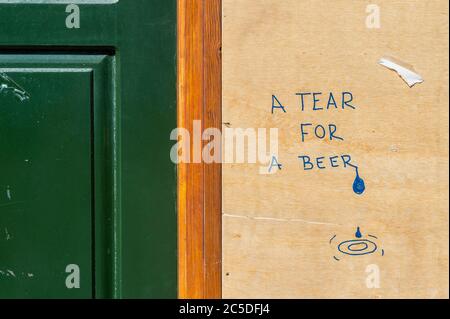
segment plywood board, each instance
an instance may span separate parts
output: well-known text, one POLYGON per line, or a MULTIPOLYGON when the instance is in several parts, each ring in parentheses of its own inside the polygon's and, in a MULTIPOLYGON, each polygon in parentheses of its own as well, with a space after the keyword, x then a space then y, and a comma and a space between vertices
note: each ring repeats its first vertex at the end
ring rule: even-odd
MULTIPOLYGON (((223 128, 278 128, 278 161, 283 166, 273 174, 262 174, 269 163, 226 163, 223 168, 223 297, 236 298, 448 298, 449 207, 448 196, 448 79, 448 2, 444 0, 422 1, 378 0, 380 24, 369 16, 375 12, 364 1, 332 0, 223 0, 223 128), (382 56, 391 56, 412 65, 425 81, 410 87, 393 71, 377 63, 382 56), (343 163, 341 155, 349 155, 366 187, 360 195, 353 191, 356 169, 343 163), (320 124, 335 131, 334 135, 344 139, 316 138, 313 127, 320 124), (327 168, 306 170, 300 157, 305 155, 327 168), (343 92, 351 92, 353 108, 341 106, 343 92), (272 95, 285 107, 272 109, 272 95), (304 110, 298 93, 319 93, 304 96, 304 110), (314 124, 303 128, 307 134, 302 142, 301 124, 314 124), (337 105, 329 104, 331 91, 337 105), (313 97, 317 99, 316 107, 314 111, 313 97)), ((231 152, 224 142, 224 157, 231 152)))

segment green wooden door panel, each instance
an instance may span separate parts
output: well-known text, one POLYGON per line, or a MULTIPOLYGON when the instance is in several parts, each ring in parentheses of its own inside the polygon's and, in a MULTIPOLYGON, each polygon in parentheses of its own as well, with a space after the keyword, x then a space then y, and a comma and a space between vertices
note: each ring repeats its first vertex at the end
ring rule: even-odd
POLYGON ((4 149, 0 156, 0 162, 7 172, 1 175, 1 182, 5 183, 6 197, 0 206, 0 228, 5 229, 5 239, 0 241, 0 297, 43 298, 73 298, 112 297, 115 285, 113 274, 114 264, 114 247, 111 209, 111 164, 113 140, 107 142, 112 130, 110 118, 115 104, 112 102, 111 81, 114 58, 102 55, 9 54, 0 56, 0 108, 0 136, 0 143, 4 149), (80 272, 80 287, 68 288, 65 281, 72 272, 67 273, 65 268, 75 266, 80 272))
MULTIPOLYGON (((37 275, 20 287, 12 287, 12 278, 7 277, 6 289, 0 275, 0 297, 21 297, 170 298, 177 297, 177 264, 176 169, 169 156, 171 145, 169 134, 176 125, 176 0, 69 1, 78 5, 80 12, 80 28, 70 29, 66 27, 68 1, 0 1, 0 69, 10 69, 6 73, 30 94, 30 100, 20 101, 9 93, 0 95, 0 122, 9 124, 0 130, 10 129, 0 140, 0 168, 8 166, 8 173, 0 173, 0 187, 11 187, 10 194, 23 204, 0 206, 0 249, 10 249, 11 257, 20 250, 7 248, 1 236, 3 222, 22 233, 35 234, 51 224, 53 230, 33 241, 40 250, 46 249, 53 254, 50 259, 66 262, 61 253, 81 259, 81 289, 71 290, 57 291, 59 276, 66 278, 65 269, 43 272, 44 266, 52 263, 37 256, 36 274, 53 276, 54 282, 45 284, 46 293, 32 289, 37 275), (46 128, 47 143, 43 142, 40 130, 27 137, 17 133, 30 125, 39 110, 46 110, 47 120, 56 122, 46 128), (20 217, 15 220, 4 219, 9 210, 19 209, 28 210, 33 207, 36 216, 20 217), (60 155, 56 146, 73 133, 58 130, 69 129, 76 122, 77 129, 72 141, 60 155), (40 160, 41 170, 26 162, 18 163, 29 151, 40 160), (26 222, 40 215, 44 215, 30 232, 26 222), (14 108, 13 103, 22 108, 28 103, 38 103, 40 98, 42 106, 25 109, 14 108), (88 143, 88 165, 81 149, 81 140, 88 143), (73 153, 70 164, 45 158, 65 158, 73 153), (34 183, 47 174, 50 185, 44 180, 39 188, 34 183), (80 236, 74 244, 64 244, 64 240, 72 240, 73 236, 80 236), (37 69, 52 69, 56 72, 36 72, 37 69), (56 213, 63 206, 67 215, 56 213), (11 72, 13 68, 26 70, 11 72), (15 182, 9 182, 15 173, 15 182), (56 111, 55 104, 62 105, 56 111), (38 200, 33 195, 40 194, 38 200)), ((31 267, 17 256, 7 261, 20 273, 31 267)), ((21 235, 22 245, 34 237, 21 235)), ((0 270, 3 267, 0 250, 0 270)))
POLYGON ((89 72, 60 72, 31 69, 22 72, 18 71, 8 72, 9 81, 5 80, 6 73, 0 73, 0 85, 13 85, 13 80, 26 90, 27 97, 24 101, 13 92, 1 94, 0 136, 1 188, 3 191, 0 201, 1 211, 0 225, 2 229, 0 244, 0 297, 20 296, 33 298, 78 297, 88 298, 92 296, 91 179, 90 109, 91 101, 91 77, 89 72), (73 264, 80 269, 81 289, 66 289, 66 267, 73 264))

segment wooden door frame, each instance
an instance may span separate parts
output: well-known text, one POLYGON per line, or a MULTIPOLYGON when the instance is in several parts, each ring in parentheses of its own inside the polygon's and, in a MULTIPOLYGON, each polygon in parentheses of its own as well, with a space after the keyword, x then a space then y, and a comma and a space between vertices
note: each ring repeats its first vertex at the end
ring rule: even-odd
MULTIPOLYGON (((178 163, 178 292, 179 298, 195 299, 200 298, 209 299, 222 297, 222 244, 221 163, 206 164, 202 160, 201 163, 178 163)), ((193 120, 201 120, 202 133, 206 128, 217 128, 221 130, 222 125, 221 112, 222 91, 221 72, 221 32, 222 0, 178 0, 178 101, 177 105, 178 127, 187 129, 191 135, 190 147, 193 151, 193 120)))

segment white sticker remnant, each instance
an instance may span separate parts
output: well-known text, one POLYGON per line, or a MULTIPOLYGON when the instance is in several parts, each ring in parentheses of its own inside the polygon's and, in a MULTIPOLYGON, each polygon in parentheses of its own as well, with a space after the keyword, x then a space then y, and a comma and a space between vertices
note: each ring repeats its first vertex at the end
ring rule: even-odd
POLYGON ((397 72, 400 77, 407 83, 409 87, 413 87, 416 83, 421 83, 425 80, 417 73, 413 70, 412 66, 410 66, 395 59, 390 57, 384 57, 379 60, 379 64, 380 64, 386 67, 397 72))

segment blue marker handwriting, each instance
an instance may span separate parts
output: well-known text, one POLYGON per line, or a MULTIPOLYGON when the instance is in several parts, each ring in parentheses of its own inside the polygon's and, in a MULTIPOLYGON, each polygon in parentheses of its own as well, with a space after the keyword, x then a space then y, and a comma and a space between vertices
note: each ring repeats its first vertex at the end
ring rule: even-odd
POLYGON ((301 123, 300 126, 301 141, 305 143, 306 135, 310 135, 321 140, 326 139, 331 141, 336 140, 344 141, 344 139, 337 135, 337 126, 334 124, 330 124, 326 125, 327 129, 321 124, 314 125, 311 123, 301 123))
MULTIPOLYGON (((303 112, 310 110, 312 111, 343 110, 354 110, 358 107, 353 103, 354 98, 352 92, 342 92, 338 94, 331 92, 327 93, 317 92, 299 92, 294 94, 299 97, 298 108, 303 112)), ((284 113, 287 113, 287 106, 283 104, 279 98, 274 94, 272 94, 272 107, 271 111, 273 115, 276 109, 277 110, 284 113)))
POLYGON ((278 170, 281 170, 282 168, 282 164, 278 162, 277 158, 275 157, 277 156, 272 156, 271 162, 269 166, 268 172, 271 173, 273 167, 277 167, 278 170))
MULTIPOLYGON (((303 112, 308 112, 342 110, 356 110, 357 108, 354 102, 354 97, 352 92, 344 91, 339 93, 305 92, 299 92, 294 94, 298 97, 298 107, 295 108, 303 112)), ((361 195, 366 191, 366 186, 364 181, 359 174, 359 169, 357 165, 351 162, 351 156, 346 154, 342 155, 322 156, 313 156, 301 154, 298 157, 300 164, 304 171, 308 171, 316 169, 321 170, 328 168, 335 168, 339 167, 348 168, 353 168, 355 171, 355 178, 353 182, 352 188, 355 194, 361 195)), ((344 141, 344 137, 338 133, 338 126, 333 123, 314 123, 305 121, 299 124, 299 142, 305 143, 311 140, 321 140, 327 143, 331 142, 340 143, 344 141)), ((272 94, 271 112, 273 116, 288 113, 288 106, 282 102, 278 95, 272 94)), ((269 170, 270 172, 275 165, 270 164, 269 170)), ((280 165, 277 169, 281 169, 280 165)))
POLYGON ((325 156, 316 157, 313 159, 307 155, 302 155, 298 157, 301 163, 302 168, 306 171, 316 169, 320 169, 320 170, 328 168, 333 168, 342 167, 346 168, 348 167, 357 168, 357 166, 351 163, 352 159, 350 155, 345 155, 325 157, 325 156))

